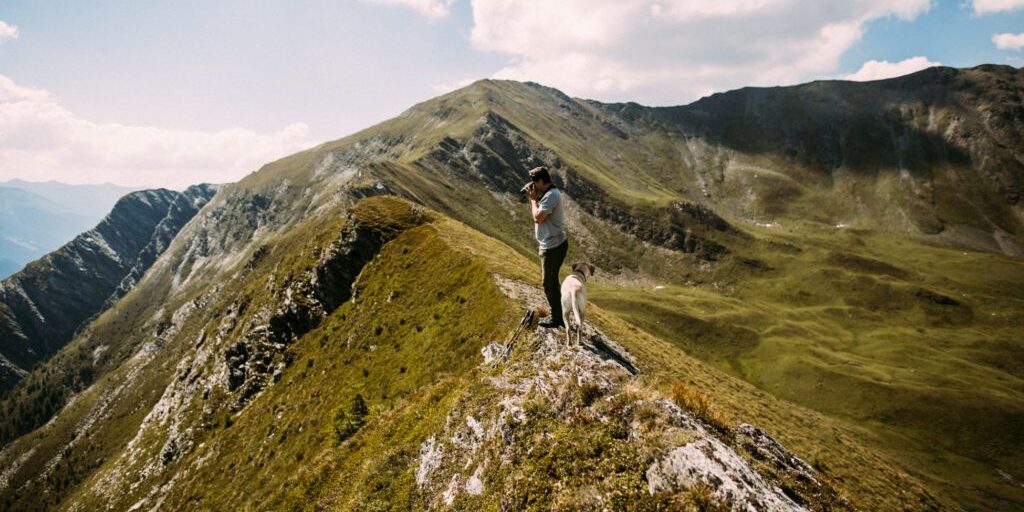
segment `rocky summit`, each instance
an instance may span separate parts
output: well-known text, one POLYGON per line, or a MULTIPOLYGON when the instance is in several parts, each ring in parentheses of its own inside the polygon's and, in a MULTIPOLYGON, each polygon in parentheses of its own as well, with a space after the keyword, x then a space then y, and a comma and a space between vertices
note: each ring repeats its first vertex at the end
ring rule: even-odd
MULTIPOLYGON (((895 79, 863 83, 828 81, 781 88, 748 88, 712 96, 686 106, 657 108, 580 100, 539 84, 486 80, 414 106, 394 119, 279 160, 205 198, 171 230, 148 223, 149 236, 71 329, 67 341, 4 396, 0 462, 0 510, 1015 510, 1024 505, 1024 371, 1019 327, 1024 319, 1021 183, 1024 176, 1023 70, 999 65, 968 69, 935 68, 895 79), (516 326, 526 311, 543 305, 529 211, 519 193, 529 168, 547 165, 566 198, 569 258, 596 264, 580 345, 566 341, 565 331, 516 326)), ((96 276, 104 261, 79 258, 84 273, 96 276)))

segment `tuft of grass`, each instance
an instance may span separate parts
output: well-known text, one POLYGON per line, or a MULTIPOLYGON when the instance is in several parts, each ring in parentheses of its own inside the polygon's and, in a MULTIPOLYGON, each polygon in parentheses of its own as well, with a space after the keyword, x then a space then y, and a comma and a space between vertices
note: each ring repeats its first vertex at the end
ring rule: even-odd
POLYGON ((584 407, 588 407, 594 403, 599 398, 603 395, 603 391, 598 385, 588 382, 577 387, 579 403, 584 407))
POLYGON ((679 406, 690 411, 697 418, 711 426, 721 431, 728 431, 730 427, 728 419, 725 414, 713 406, 710 399, 707 394, 689 385, 682 383, 677 383, 672 389, 672 398, 679 406))
POLYGON ((505 499, 511 510, 593 510, 593 494, 603 495, 607 509, 646 511, 666 510, 668 497, 663 495, 651 496, 643 477, 648 462, 636 443, 620 434, 620 422, 612 421, 605 423, 596 421, 570 423, 555 417, 540 415, 528 416, 528 421, 513 433, 517 438, 508 468, 493 468, 488 471, 488 479, 506 489, 505 499))
POLYGON ((334 439, 335 445, 339 445, 356 433, 366 423, 366 419, 368 412, 367 406, 361 394, 356 393, 347 409, 339 407, 335 412, 333 426, 334 439))
POLYGON ((726 501, 714 494, 714 490, 707 484, 701 482, 692 486, 686 490, 672 497, 672 510, 683 512, 730 512, 732 509, 726 501))

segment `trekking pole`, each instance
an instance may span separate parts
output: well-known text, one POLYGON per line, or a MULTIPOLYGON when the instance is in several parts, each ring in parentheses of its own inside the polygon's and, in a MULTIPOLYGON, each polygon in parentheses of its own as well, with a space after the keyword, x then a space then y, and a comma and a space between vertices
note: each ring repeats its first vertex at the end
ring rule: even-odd
POLYGON ((510 354, 518 337, 521 335, 522 331, 532 323, 534 315, 534 312, 531 308, 524 316, 510 337, 506 342, 502 352, 492 365, 492 368, 496 368, 501 362, 505 361, 510 354))

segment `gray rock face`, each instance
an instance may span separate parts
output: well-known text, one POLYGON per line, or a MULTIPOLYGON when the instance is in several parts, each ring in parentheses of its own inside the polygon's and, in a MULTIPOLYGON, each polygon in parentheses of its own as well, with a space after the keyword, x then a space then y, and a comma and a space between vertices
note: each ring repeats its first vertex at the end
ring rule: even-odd
POLYGON ((769 511, 805 510, 786 496, 777 488, 770 485, 734 451, 713 437, 703 437, 673 450, 649 468, 646 476, 651 493, 672 492, 703 484, 708 486, 734 510, 769 511))
POLYGON ((148 242, 139 253, 133 266, 104 304, 104 309, 111 306, 134 286, 146 271, 167 248, 182 227, 192 219, 214 195, 219 189, 207 184, 202 184, 191 187, 178 195, 170 204, 165 217, 157 224, 148 242))
POLYGON ((196 185, 182 192, 160 189, 134 192, 123 197, 101 223, 52 253, 30 264, 24 269, 0 283, 0 374, 0 394, 17 384, 26 371, 64 346, 82 324, 101 312, 130 289, 156 259, 177 233, 216 193, 217 187, 209 185, 196 185))

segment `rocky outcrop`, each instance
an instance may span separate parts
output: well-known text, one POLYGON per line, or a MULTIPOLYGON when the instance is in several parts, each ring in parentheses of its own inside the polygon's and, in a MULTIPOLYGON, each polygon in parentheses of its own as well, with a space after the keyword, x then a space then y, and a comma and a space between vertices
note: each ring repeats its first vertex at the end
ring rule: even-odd
MULTIPOLYGON (((747 464, 745 460, 722 442, 713 437, 705 436, 675 448, 654 463, 645 474, 652 494, 678 492, 700 485, 705 485, 713 489, 714 495, 726 503, 734 510, 807 510, 798 505, 769 483, 747 464)), ((700 426, 686 425, 698 432, 700 426)))
MULTIPOLYGON (((595 510, 614 509, 659 510, 663 509, 801 511, 819 507, 827 496, 830 511, 852 509, 812 468, 760 430, 745 424, 728 431, 706 424, 689 411, 639 384, 630 353, 595 327, 586 324, 583 345, 567 344, 564 331, 541 329, 528 333, 507 357, 503 344, 493 343, 483 348, 484 361, 480 368, 481 383, 453 409, 443 430, 427 438, 420 446, 415 478, 431 509, 459 508, 460 500, 481 495, 489 502, 501 502, 503 510, 519 510, 527 507, 595 510)), ((496 283, 511 298, 527 307, 539 307, 540 291, 519 282, 495 276, 496 283)))
POLYGON ((67 343, 79 327, 108 307, 117 298, 127 292, 156 259, 178 232, 216 192, 216 186, 198 185, 181 192, 162 189, 134 192, 121 199, 99 225, 0 283, 0 385, 0 393, 9 389, 34 365, 46 359, 67 343))
POLYGON ((478 182, 485 188, 494 192, 516 194, 528 179, 527 170, 539 165, 560 166, 559 161, 553 152, 532 141, 507 119, 491 110, 477 119, 471 138, 460 140, 445 136, 426 156, 427 164, 436 163, 458 178, 478 182))

